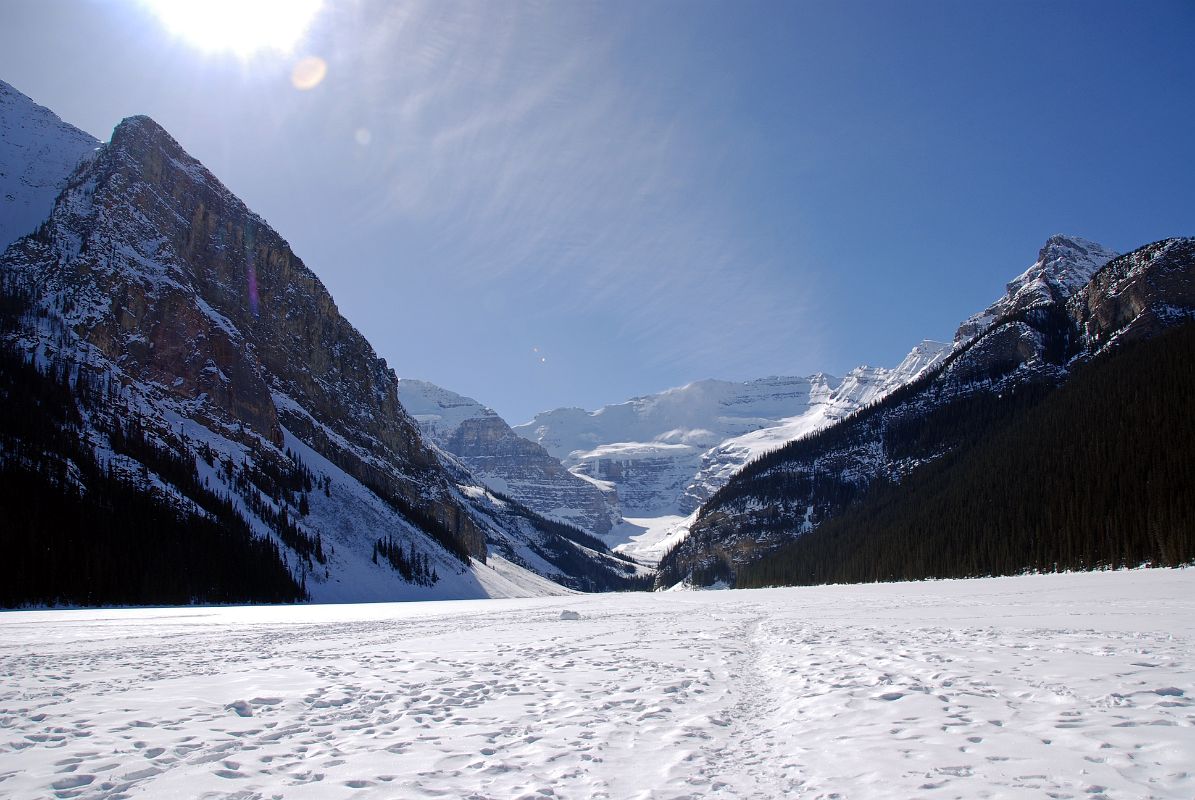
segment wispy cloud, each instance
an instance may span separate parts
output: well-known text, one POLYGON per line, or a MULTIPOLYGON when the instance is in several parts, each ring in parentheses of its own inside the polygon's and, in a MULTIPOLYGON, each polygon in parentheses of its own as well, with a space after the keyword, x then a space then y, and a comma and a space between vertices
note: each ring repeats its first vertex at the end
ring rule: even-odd
POLYGON ((619 347, 645 368, 667 367, 690 378, 739 374, 779 363, 794 346, 817 347, 808 282, 779 287, 760 278, 761 271, 775 274, 774 254, 735 226, 743 212, 710 181, 737 143, 711 141, 692 104, 676 100, 676 74, 665 80, 625 58, 620 30, 602 25, 603 6, 576 4, 464 4, 438 2, 403 5, 380 26, 370 14, 342 18, 333 51, 342 53, 339 70, 353 72, 355 91, 342 100, 340 125, 369 127, 368 182, 362 187, 361 211, 375 226, 401 225, 432 231, 439 241, 432 264, 419 265, 451 276, 460 298, 505 293, 531 305, 557 327, 570 317, 601 317, 600 346, 619 347))

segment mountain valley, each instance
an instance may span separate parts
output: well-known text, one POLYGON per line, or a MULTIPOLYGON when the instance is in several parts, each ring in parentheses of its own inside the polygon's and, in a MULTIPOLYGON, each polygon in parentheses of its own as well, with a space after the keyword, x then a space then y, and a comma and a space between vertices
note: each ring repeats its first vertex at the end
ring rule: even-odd
MULTIPOLYGON (((1192 239, 1166 239, 1123 256, 1080 237, 1055 235, 994 304, 961 322, 952 344, 923 340, 894 368, 859 366, 840 378, 823 373, 739 382, 704 380, 597 409, 559 408, 512 427, 484 404, 422 380, 399 377, 339 311, 324 286, 282 238, 150 118, 128 117, 102 145, 5 84, 0 84, 0 153, 5 189, 0 395, 8 421, 0 432, 13 549, 25 575, 0 597, 4 604, 307 599, 319 602, 541 595, 566 592, 971 575, 1191 560, 1190 536, 1170 522, 1150 522, 1155 546, 1121 544, 1116 551, 1072 544, 1065 559, 1040 544, 965 556, 966 568, 897 554, 957 549, 948 532, 976 527, 960 519, 937 531, 924 497, 974 493, 980 464, 996 459, 995 438, 1031 435, 1033 414, 1078 418, 1056 409, 1085 391, 1113 402, 1105 384, 1105 373, 1130 381, 1135 361, 1162 374, 1186 353, 1183 325, 1194 316, 1192 239), (189 560, 195 579, 169 587, 169 579, 136 582, 140 573, 168 576, 189 560), (47 538, 45 531, 84 528, 93 519, 97 536, 47 538)), ((1188 430, 1163 411, 1181 406, 1182 386, 1165 381, 1161 404, 1139 421, 1122 406, 1104 412, 1178 442, 1188 430)), ((1047 538, 1065 526, 1019 519, 967 540, 1016 542, 1016 531, 1032 528, 1047 538)), ((1055 450, 1084 435, 1059 421, 1055 450)), ((1159 480, 1177 493, 1186 473, 1169 467, 1159 480)), ((1186 508, 1149 502, 1168 521, 1186 508)), ((1048 514, 1077 518, 1065 497, 1048 514)))

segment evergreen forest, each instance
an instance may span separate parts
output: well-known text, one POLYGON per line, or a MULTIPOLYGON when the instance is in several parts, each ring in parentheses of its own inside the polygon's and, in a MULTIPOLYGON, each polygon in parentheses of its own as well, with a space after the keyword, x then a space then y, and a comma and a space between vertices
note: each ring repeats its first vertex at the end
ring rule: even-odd
POLYGON ((1076 369, 1069 381, 1003 424, 989 427, 985 435, 912 472, 899 483, 874 482, 860 500, 809 533, 736 570, 737 587, 954 578, 1139 566, 1174 566, 1195 561, 1195 370, 1195 323, 1187 323, 1157 337, 1128 343, 1076 369))

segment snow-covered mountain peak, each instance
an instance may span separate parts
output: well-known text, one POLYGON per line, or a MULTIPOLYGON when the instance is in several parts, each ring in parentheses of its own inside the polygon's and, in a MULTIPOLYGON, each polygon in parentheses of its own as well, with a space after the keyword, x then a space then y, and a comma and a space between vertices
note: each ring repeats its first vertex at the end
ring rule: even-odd
MULTIPOLYGON (((922 341, 896 368, 857 367, 842 378, 821 372, 805 376, 772 376, 741 382, 706 379, 590 412, 577 409, 560 409, 542 413, 530 422, 516 427, 515 431, 543 446, 576 474, 617 489, 624 516, 633 520, 685 516, 752 458, 827 425, 876 400, 932 367, 949 352, 949 344, 922 341)), ((629 548, 647 558, 651 554, 629 548)))
POLYGON ((728 437, 758 429, 800 411, 808 405, 811 393, 817 394, 836 382, 833 377, 819 373, 812 376, 777 376, 742 382, 707 379, 589 411, 573 408, 565 408, 539 413, 532 421, 514 427, 517 433, 538 443, 553 455, 571 466, 585 459, 585 454, 601 446, 616 443, 684 442, 695 448, 709 448, 728 437))
POLYGON ((909 352, 901 363, 893 370, 894 374, 900 376, 904 382, 911 381, 939 362, 951 348, 952 344, 926 339, 919 343, 909 352))
POLYGON ((862 366, 852 369, 841 381, 822 374, 811 376, 807 406, 758 429, 725 440, 701 455, 700 469, 685 488, 680 510, 686 512, 694 510, 748 462, 787 443, 840 421, 862 407, 874 403, 933 368, 950 352, 951 345, 925 339, 913 348, 898 366, 890 369, 862 366))
POLYGON ((1111 251, 1100 244, 1078 236, 1058 233, 1049 237, 1039 252, 1038 262, 1055 262, 1065 260, 1077 261, 1085 259, 1098 259, 1106 257, 1111 251))
POLYGON ((1048 239, 1039 252, 1037 261, 1006 285, 1006 293, 988 308, 964 321, 955 334, 955 346, 961 345, 987 330, 994 321, 1013 312, 1067 299, 1087 283, 1096 272, 1119 254, 1094 242, 1075 236, 1056 234, 1048 239))
POLYGON ((1039 252, 1038 261, 1024 273, 1008 285, 1009 292, 1020 293, 1037 281, 1064 288, 1069 295, 1087 283, 1095 272, 1119 254, 1099 244, 1079 237, 1057 234, 1050 237, 1039 252))
POLYGON ((424 430, 445 438, 451 437, 466 420, 497 418, 496 412, 471 398, 457 394, 430 382, 415 379, 401 378, 398 384, 399 401, 424 430))
POLYGON ((0 150, 0 252, 18 238, 32 232, 51 213, 55 199, 78 163, 101 144, 98 140, 66 122, 7 83, 0 81, 0 140, 4 145, 0 150))

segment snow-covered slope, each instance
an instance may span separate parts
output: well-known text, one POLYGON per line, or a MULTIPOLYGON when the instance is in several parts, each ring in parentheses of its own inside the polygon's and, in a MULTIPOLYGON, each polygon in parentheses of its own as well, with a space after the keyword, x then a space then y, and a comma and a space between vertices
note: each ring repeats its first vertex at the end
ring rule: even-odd
POLYGON ((544 516, 573 525, 591 533, 605 534, 619 518, 617 495, 612 491, 604 492, 592 483, 573 474, 540 446, 514 433, 503 419, 491 409, 470 398, 462 396, 425 381, 404 378, 398 381, 399 401, 418 423, 426 438, 464 464, 474 476, 492 490, 511 497, 544 516))
POLYGON ((464 469, 448 469, 397 400, 397 377, 355 328, 341 316, 327 290, 281 238, 149 117, 132 117, 117 126, 110 141, 71 175, 43 226, 10 246, 0 258, 4 344, 34 358, 70 394, 79 410, 66 412, 62 432, 88 450, 67 454, 51 442, 18 434, 8 451, 34 453, 40 473, 66 490, 89 488, 71 475, 113 477, 176 505, 179 514, 226 520, 239 515, 257 537, 276 542, 287 567, 315 601, 478 597, 507 592, 541 594, 557 583, 584 589, 623 588, 643 570, 581 540, 521 506, 491 497, 464 469), (508 563, 496 570, 485 564, 492 545, 508 563), (66 464, 65 479, 41 465, 66 464))
POLYGON ((812 395, 817 395, 828 384, 837 384, 836 379, 821 374, 808 377, 769 377, 742 383, 714 380, 703 380, 656 394, 636 398, 591 412, 576 408, 558 409, 538 414, 532 421, 514 427, 515 431, 541 444, 549 453, 567 463, 577 463, 583 454, 613 443, 658 443, 662 445, 711 446, 726 439, 770 424, 806 408, 812 395))
POLYGON ((19 237, 31 232, 50 214, 54 201, 79 161, 94 151, 101 144, 90 135, 64 122, 50 110, 38 104, 0 79, 0 181, 0 252, 19 237))

